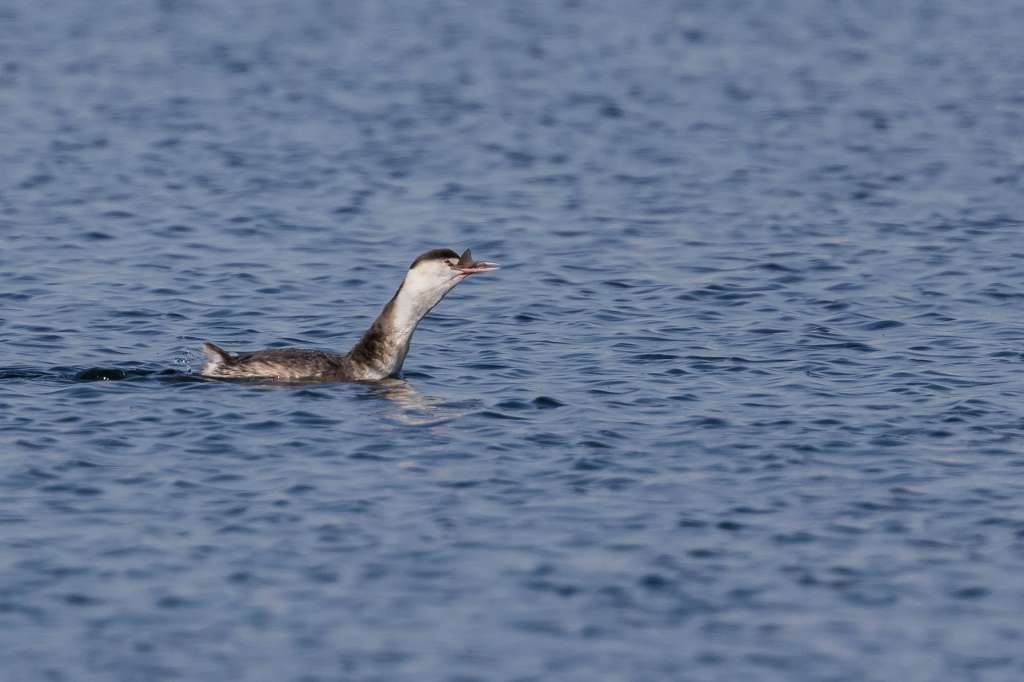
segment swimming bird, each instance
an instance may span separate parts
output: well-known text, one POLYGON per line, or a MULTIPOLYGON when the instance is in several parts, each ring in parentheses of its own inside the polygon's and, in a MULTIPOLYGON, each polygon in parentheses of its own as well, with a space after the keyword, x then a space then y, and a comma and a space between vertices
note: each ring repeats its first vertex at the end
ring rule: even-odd
POLYGON ((471 275, 496 270, 497 264, 485 261, 474 261, 469 248, 461 255, 449 249, 435 249, 422 254, 414 260, 397 291, 367 331, 347 354, 296 348, 273 349, 232 354, 210 342, 203 343, 207 359, 201 374, 208 377, 300 382, 329 381, 378 381, 399 375, 417 325, 444 297, 451 289, 471 275))

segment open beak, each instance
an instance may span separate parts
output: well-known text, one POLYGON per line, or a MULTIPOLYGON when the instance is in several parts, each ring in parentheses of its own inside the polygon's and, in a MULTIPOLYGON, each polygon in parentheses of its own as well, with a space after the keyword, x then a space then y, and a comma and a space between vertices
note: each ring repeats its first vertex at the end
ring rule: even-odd
POLYGON ((474 261, 470 249, 466 249, 461 256, 459 261, 455 267, 461 272, 465 274, 473 274, 497 270, 499 267, 497 263, 482 261, 474 261))

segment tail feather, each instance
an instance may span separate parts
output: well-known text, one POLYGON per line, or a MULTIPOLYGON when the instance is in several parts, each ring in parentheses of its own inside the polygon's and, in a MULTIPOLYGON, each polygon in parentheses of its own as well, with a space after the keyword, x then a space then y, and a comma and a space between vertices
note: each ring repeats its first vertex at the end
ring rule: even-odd
POLYGON ((222 365, 230 366, 235 362, 235 358, 226 351, 209 341, 203 343, 203 348, 208 358, 208 362, 204 370, 212 369, 217 366, 222 365))

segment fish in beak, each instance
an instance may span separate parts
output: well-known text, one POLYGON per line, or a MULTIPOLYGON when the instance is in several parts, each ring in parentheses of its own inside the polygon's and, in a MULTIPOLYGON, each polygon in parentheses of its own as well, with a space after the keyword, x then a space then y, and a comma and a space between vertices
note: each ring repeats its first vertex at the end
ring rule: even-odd
POLYGON ((465 274, 473 274, 497 270, 499 267, 497 263, 482 261, 474 261, 470 249, 466 249, 455 266, 456 269, 465 274))

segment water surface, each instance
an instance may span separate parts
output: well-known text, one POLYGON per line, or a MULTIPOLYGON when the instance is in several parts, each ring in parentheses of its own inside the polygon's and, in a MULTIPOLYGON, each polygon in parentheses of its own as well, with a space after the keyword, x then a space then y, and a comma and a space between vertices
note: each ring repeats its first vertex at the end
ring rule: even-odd
POLYGON ((536 3, 124 2, 47 4, 17 0, 0 9, 0 662, 8 680, 608 680, 913 681, 1024 679, 1024 446, 1024 55, 1020 4, 768 2, 536 3), (415 337, 403 382, 287 387, 204 381, 196 376, 204 338, 236 350, 289 345, 346 350, 375 316, 416 254, 433 247, 467 248, 506 267, 461 285, 426 320, 415 337))

